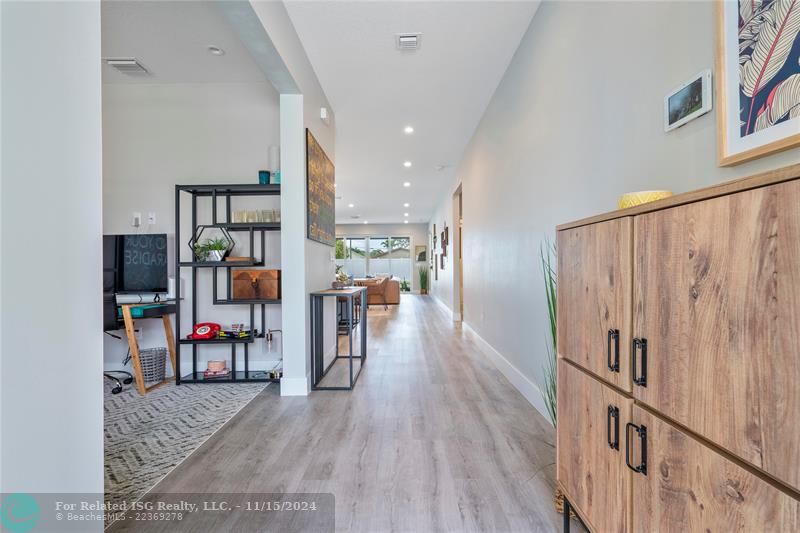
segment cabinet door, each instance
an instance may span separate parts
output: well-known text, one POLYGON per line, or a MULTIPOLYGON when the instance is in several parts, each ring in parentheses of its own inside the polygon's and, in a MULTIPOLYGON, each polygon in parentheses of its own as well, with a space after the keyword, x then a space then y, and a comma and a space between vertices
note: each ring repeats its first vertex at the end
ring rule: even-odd
POLYGON ((646 383, 633 386, 635 397, 757 467, 795 487, 800 488, 800 290, 800 181, 793 181, 643 215, 635 217, 634 312, 634 335, 646 340, 646 363, 640 348, 635 355, 634 383, 646 372, 646 383))
POLYGON ((633 410, 633 425, 629 433, 629 459, 634 466, 640 466, 642 458, 642 439, 635 429, 645 427, 646 474, 633 473, 633 530, 637 532, 656 532, 693 531, 730 533, 741 532, 787 532, 800 530, 800 503, 778 489, 664 421, 634 405, 633 410))
POLYGON ((631 333, 632 265, 632 218, 627 217, 561 231, 557 238, 558 266, 558 340, 557 344, 559 356, 570 360, 624 390, 631 391, 628 350, 631 333))
POLYGON ((631 474, 626 469, 622 451, 624 447, 623 426, 630 416, 632 402, 598 380, 563 360, 558 360, 557 404, 558 412, 557 435, 557 479, 593 531, 612 532, 629 531, 630 512, 628 504, 631 474))

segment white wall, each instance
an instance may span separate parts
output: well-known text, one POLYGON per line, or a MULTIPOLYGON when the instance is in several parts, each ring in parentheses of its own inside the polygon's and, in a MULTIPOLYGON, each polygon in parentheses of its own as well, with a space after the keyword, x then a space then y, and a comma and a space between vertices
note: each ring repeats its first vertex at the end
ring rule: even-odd
MULTIPOLYGON (((619 195, 627 191, 665 188, 682 192, 800 161, 800 152, 795 150, 724 170, 717 166, 715 111, 671 133, 663 133, 662 114, 663 95, 702 69, 713 67, 714 20, 711 2, 544 2, 536 14, 469 145, 459 166, 458 175, 433 219, 439 226, 444 218, 451 226, 451 193, 463 182, 465 321, 530 382, 540 383, 545 358, 546 312, 538 250, 544 237, 553 238, 555 224, 614 209, 619 195)), ((433 292, 450 306, 449 271, 433 283, 433 292)))
MULTIPOLYGON (((0 282, 2 317, 0 393, 2 440, 0 492, 103 492, 103 415, 101 335, 101 236, 102 232, 101 141, 100 2, 1 2, 2 31, 2 207, 0 214, 2 233, 2 275, 0 282)), ((102 523, 85 526, 88 531, 102 529, 102 523)))
MULTIPOLYGON (((281 390, 283 395, 306 395, 310 386, 310 316, 309 293, 318 290, 328 288, 334 276, 333 247, 307 239, 305 226, 298 217, 306 217, 305 128, 310 130, 335 166, 335 114, 327 99, 282 1, 251 1, 253 10, 263 26, 280 58, 297 86, 299 94, 281 94, 281 131, 282 203, 284 214, 281 236, 283 253, 285 260, 283 319, 287 354, 284 377, 281 390), (327 124, 319 119, 321 106, 327 108, 329 116, 327 124), (304 250, 297 248, 299 242, 304 242, 304 250), (304 279, 300 279, 299 273, 304 273, 304 279), (297 327, 301 319, 303 326, 297 327)), ((324 344, 326 352, 333 349, 336 338, 334 324, 335 303, 332 298, 325 309, 327 320, 324 344)))
POLYGON ((431 220, 428 230, 432 235, 435 224, 436 246, 433 251, 434 263, 434 268, 430 275, 430 293, 451 310, 454 311, 454 293, 453 289, 454 277, 454 229, 453 194, 456 187, 452 190, 448 190, 446 196, 438 205, 431 220), (440 259, 443 249, 441 238, 441 234, 445 227, 449 227, 449 245, 446 250, 445 269, 440 269, 441 263, 440 259))
MULTIPOLYGON (((133 211, 142 213, 145 223, 140 232, 174 234, 174 185, 200 183, 258 183, 258 170, 269 168, 269 145, 280 145, 278 96, 271 84, 265 83, 143 84, 106 84, 103 88, 103 160, 104 233, 136 233, 130 222, 133 211), (156 212, 156 225, 146 225, 148 212, 156 212)), ((249 308, 245 306, 212 306, 210 269, 198 269, 199 320, 218 322, 225 325, 235 322, 249 323, 249 308)), ((273 343, 271 352, 267 351, 264 341, 257 341, 250 351, 251 369, 274 368, 279 358, 279 343, 273 343)), ((191 269, 182 269, 184 284, 180 336, 191 332, 191 269)), ((128 342, 105 336, 105 367, 119 370, 128 342)), ((159 320, 137 322, 143 331, 142 347, 165 346, 163 328, 159 320)), ((189 195, 185 193, 181 208, 181 242, 185 260, 190 260, 191 217, 189 195)), ((281 268, 280 233, 271 231, 267 236, 267 267, 281 268)), ((205 346, 199 349, 198 367, 204 370, 207 359, 230 359, 230 348, 205 346)), ((261 197, 247 201, 234 199, 233 208, 279 208, 279 198, 261 197)), ((281 326, 281 306, 268 306, 267 327, 278 330, 281 326)), ((199 199, 199 221, 210 223, 210 201, 199 199)), ((182 374, 189 373, 191 348, 184 347, 182 374)), ((250 245, 246 233, 234 233, 234 238, 244 246, 250 245)), ((249 251, 239 247, 234 255, 248 255, 249 251)), ((220 272, 220 296, 224 291, 224 276, 220 272)), ((256 327, 260 328, 260 313, 256 313, 256 327)), ((170 246, 170 272, 172 276, 172 250, 170 246)))
POLYGON ((428 239, 428 229, 427 224, 337 224, 336 229, 336 233, 337 237, 349 236, 385 236, 410 237, 411 241, 410 248, 410 274, 411 290, 414 292, 419 292, 419 280, 418 267, 422 264, 416 262, 414 253, 416 245, 425 246, 429 253, 430 244, 427 243, 428 239))

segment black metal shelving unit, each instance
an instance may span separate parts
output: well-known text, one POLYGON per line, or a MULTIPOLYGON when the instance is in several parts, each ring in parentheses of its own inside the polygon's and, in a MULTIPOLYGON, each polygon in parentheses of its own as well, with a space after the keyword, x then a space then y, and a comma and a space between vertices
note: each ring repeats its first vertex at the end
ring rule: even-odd
MULTIPOLYGON (((249 307, 250 331, 255 333, 256 307, 260 307, 261 331, 246 338, 233 338, 198 340, 188 339, 181 329, 181 317, 180 306, 176 306, 175 321, 175 336, 177 340, 176 375, 176 384, 193 383, 279 382, 279 379, 269 378, 268 371, 250 370, 248 347, 257 338, 264 338, 266 327, 266 306, 271 305, 281 305, 281 299, 247 300, 230 300, 232 292, 230 271, 235 268, 261 266, 265 265, 266 232, 281 230, 280 222, 262 223, 231 223, 231 197, 280 196, 280 185, 238 184, 220 185, 175 185, 175 267, 176 277, 180 278, 181 269, 191 269, 192 325, 199 323, 197 296, 198 287, 197 278, 198 268, 212 268, 212 292, 214 305, 240 305, 249 307), (245 232, 249 234, 249 261, 199 262, 192 249, 192 261, 181 261, 181 246, 185 245, 181 238, 180 218, 181 194, 189 194, 191 198, 191 224, 193 237, 199 226, 222 229, 231 232, 245 232), (205 345, 229 345, 231 349, 231 371, 230 376, 207 378, 197 368, 197 359, 199 347, 205 345), (211 200, 212 224, 198 224, 198 202, 201 198, 211 200), (181 375, 182 346, 191 346, 192 358, 191 373, 181 375), (218 269, 226 269, 226 298, 218 298, 218 269), (237 349, 240 345, 243 349, 244 369, 237 369, 237 349), (218 211, 219 198, 224 198, 224 220, 220 219, 218 211), (260 238, 261 258, 255 257, 255 238, 260 238)), ((181 300, 180 283, 176 283, 176 300, 181 300)))

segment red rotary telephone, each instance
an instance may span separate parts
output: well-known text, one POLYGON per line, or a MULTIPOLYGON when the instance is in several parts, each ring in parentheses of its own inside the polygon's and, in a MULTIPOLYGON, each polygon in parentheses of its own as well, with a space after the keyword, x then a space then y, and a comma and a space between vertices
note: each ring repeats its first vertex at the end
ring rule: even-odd
POLYGON ((193 329, 193 333, 188 335, 188 339, 200 340, 213 339, 217 338, 220 330, 221 330, 221 326, 216 323, 207 322, 196 324, 193 329))

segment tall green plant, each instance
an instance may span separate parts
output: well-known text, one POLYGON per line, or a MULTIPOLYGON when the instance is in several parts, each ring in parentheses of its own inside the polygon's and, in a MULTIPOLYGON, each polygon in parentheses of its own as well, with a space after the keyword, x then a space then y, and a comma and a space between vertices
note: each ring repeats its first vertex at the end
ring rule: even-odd
POLYGON ((428 287, 428 269, 427 264, 419 267, 418 271, 419 273, 420 289, 423 291, 427 291, 428 287))
POLYGON ((551 421, 555 427, 557 419, 556 396, 556 368, 557 346, 557 324, 556 320, 557 312, 556 294, 557 280, 557 275, 553 265, 553 258, 555 254, 555 247, 546 239, 540 246, 540 256, 544 282, 549 323, 550 328, 547 346, 548 358, 543 370, 543 376, 544 380, 542 394, 546 404, 551 421))

